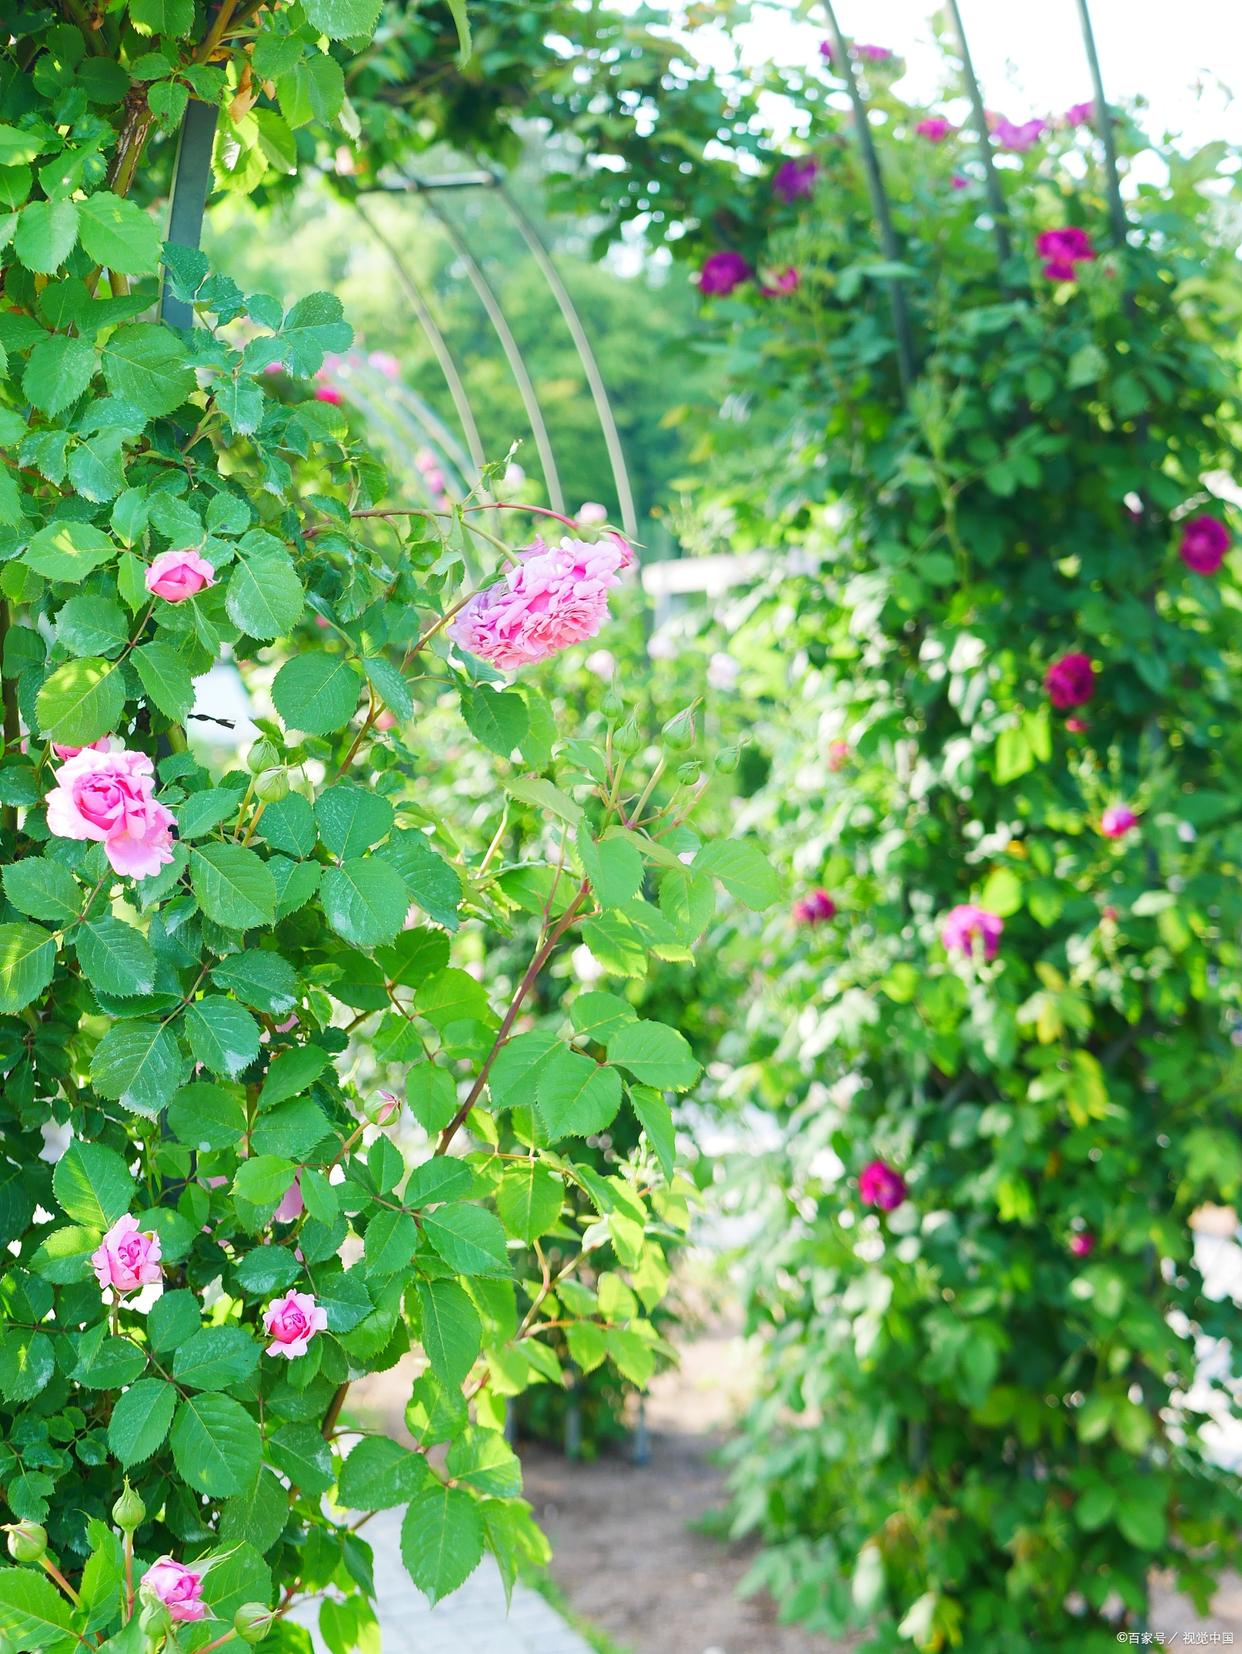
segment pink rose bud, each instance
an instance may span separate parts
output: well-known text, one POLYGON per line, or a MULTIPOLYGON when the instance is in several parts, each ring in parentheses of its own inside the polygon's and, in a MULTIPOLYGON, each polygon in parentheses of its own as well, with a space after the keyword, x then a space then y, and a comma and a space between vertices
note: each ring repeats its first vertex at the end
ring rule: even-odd
POLYGON ((1178 552, 1186 566, 1194 572, 1201 574, 1213 574, 1218 570, 1229 548, 1230 538, 1225 523, 1210 515, 1199 515, 1189 520, 1184 527, 1178 552))
POLYGON ((91 1262, 101 1288, 113 1287, 118 1294, 125 1294, 161 1280, 161 1241, 154 1231, 140 1232, 136 1219, 127 1214, 117 1220, 105 1235, 99 1247, 91 1256, 91 1262))
POLYGON ((175 819, 153 794, 153 761, 147 755, 122 748, 114 753, 85 748, 56 771, 56 787, 46 795, 48 831, 54 836, 102 842, 110 865, 119 874, 140 878, 150 877, 173 860, 172 828, 175 819))
POLYGON ((195 1622, 206 1618, 207 1609, 202 1599, 202 1575, 165 1555, 151 1565, 141 1577, 140 1586, 162 1604, 174 1622, 195 1622))
POLYGON ((396 1094, 386 1090, 380 1090, 378 1098, 369 1102, 364 1109, 364 1114, 368 1122, 382 1128, 388 1126, 401 1113, 402 1101, 396 1094))
POLYGON ((1003 920, 998 916, 973 904, 960 904, 949 911, 942 924, 941 940, 946 952, 973 959, 980 950, 984 959, 990 961, 996 956, 1004 927, 1003 920))
POLYGON ((858 1178, 858 1186, 861 1199, 866 1204, 887 1212, 893 1210, 905 1200, 907 1195, 907 1185, 902 1175, 882 1160, 877 1159, 864 1167, 858 1178))
POLYGON ((804 897, 795 902, 792 911, 796 924, 812 926, 827 922, 835 917, 837 910, 835 902, 829 893, 821 888, 814 888, 804 897))
POLYGON ((396 727, 396 718, 390 710, 383 710, 376 719, 374 727, 380 732, 386 732, 396 727))
POLYGON ((1083 1230, 1072 1235, 1069 1242, 1069 1249, 1072 1255, 1078 1258, 1084 1258, 1090 1255, 1096 1244, 1094 1234, 1089 1230, 1083 1230))
POLYGON ((65 745, 56 742, 51 743, 53 753, 59 760, 64 761, 77 756, 82 752, 89 750, 107 752, 111 750, 111 737, 105 736, 89 744, 85 747, 65 745))
POLYGON ((1126 805, 1113 805, 1104 811, 1101 818, 1100 831, 1106 837, 1112 839, 1120 839, 1138 825, 1138 816, 1126 805))
POLYGON ((566 647, 595 636, 608 618, 608 594, 633 561, 633 550, 619 534, 609 532, 594 544, 566 537, 555 547, 537 539, 520 553, 518 565, 507 568, 501 579, 469 599, 449 629, 449 634, 463 650, 505 671, 544 660, 566 647))
POLYGON ((587 501, 580 506, 576 514, 576 521, 582 527, 599 526, 606 522, 608 515, 606 507, 602 503, 591 501, 587 501))
POLYGON ((302 1215, 305 1207, 300 1187, 300 1174, 298 1172, 273 1213, 273 1221, 283 1223, 293 1222, 302 1215))
POLYGON ((1054 707, 1059 710, 1065 710, 1088 703, 1095 693, 1095 671, 1089 656, 1080 652, 1072 652, 1059 658, 1050 665, 1045 673, 1044 684, 1054 707))
POLYGON ((284 1298, 273 1300, 264 1312, 263 1321, 265 1332, 273 1340, 266 1350, 269 1355, 281 1355, 291 1359, 307 1354, 311 1337, 327 1328, 327 1312, 318 1305, 312 1295, 290 1291, 284 1298))
POLYGON ((147 570, 145 581, 146 589, 154 595, 173 603, 182 602, 215 583, 215 571, 213 565, 191 548, 170 550, 158 555, 147 570))
POLYGON ((848 762, 850 755, 850 747, 848 742, 842 739, 837 739, 830 742, 828 749, 827 762, 829 770, 833 773, 839 772, 848 762))

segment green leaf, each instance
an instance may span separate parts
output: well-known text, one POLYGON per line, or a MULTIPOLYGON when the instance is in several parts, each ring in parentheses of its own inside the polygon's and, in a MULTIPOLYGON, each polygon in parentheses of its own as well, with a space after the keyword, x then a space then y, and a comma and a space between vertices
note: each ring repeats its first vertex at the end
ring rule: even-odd
POLYGON ((72 1617, 71 1605, 42 1573, 26 1568, 6 1567, 0 1570, 0 1638, 7 1639, 13 1650, 23 1650, 27 1654, 63 1654, 78 1647, 78 1638, 71 1629, 72 1617))
POLYGON ((44 1390, 52 1379, 56 1366, 51 1339, 46 1333, 32 1328, 14 1328, 0 1332, 0 1395, 15 1403, 30 1401, 44 1390))
POLYGON ((194 704, 195 694, 190 668, 184 656, 172 645, 156 641, 147 644, 134 651, 131 658, 148 700, 156 709, 175 722, 184 723, 194 704))
POLYGON ((98 368, 98 360, 95 349, 87 338, 53 335, 35 345, 30 353, 22 380, 23 391, 33 407, 50 417, 57 415, 86 392, 98 368))
POLYGON ((297 1096, 311 1085, 327 1064, 329 1055, 321 1046, 309 1045, 294 1048, 281 1053, 272 1061, 259 1096, 260 1110, 268 1109, 287 1098, 297 1096))
POLYGON ((620 1027, 636 1020, 636 1013, 630 1004, 616 995, 600 990, 589 990, 578 995, 569 1008, 572 1024, 579 1034, 594 1040, 604 1042, 620 1027))
POLYGON ((212 970, 211 977, 215 985, 232 992, 245 1003, 266 1014, 284 1018, 297 1002, 297 976, 292 966, 280 954, 260 949, 248 949, 227 959, 212 970))
POLYGON ((429 1134, 439 1133, 449 1122, 457 1110, 458 1102, 455 1082, 451 1073, 428 1062, 415 1064, 408 1072, 406 1092, 408 1104, 416 1119, 429 1134))
POLYGON ((360 688, 360 675, 355 664, 344 656, 313 652, 294 656, 281 667, 271 686, 272 700, 285 726, 316 736, 340 729, 348 722, 356 707, 360 688))
POLYGON ((195 1082, 178 1091, 168 1107, 168 1123, 177 1140, 188 1146, 205 1150, 235 1147, 244 1135, 246 1128, 246 1116, 240 1100, 221 1088, 202 1082, 195 1082))
POLYGON ((237 1078, 259 1053, 260 1030, 253 1017, 235 1001, 218 995, 210 995, 188 1006, 185 1015, 185 1028, 193 1056, 211 1072, 229 1078, 237 1078))
POLYGON ((281 1200, 293 1181, 296 1167, 289 1159, 268 1154, 250 1156, 242 1162, 235 1177, 233 1186, 237 1195, 248 1203, 269 1213, 281 1200))
POLYGON ((564 1048, 554 1035, 546 1029, 535 1029, 510 1038, 502 1047, 491 1068, 488 1082, 493 1104, 496 1108, 527 1108, 534 1104, 538 1078, 554 1054, 564 1048))
POLYGON ((497 1208, 501 1221, 509 1235, 528 1243, 548 1232, 557 1222, 564 1199, 564 1189, 560 1178, 550 1170, 531 1160, 506 1168, 496 1195, 497 1208))
POLYGON ((520 1462, 513 1450, 498 1430, 475 1428, 458 1437, 451 1445, 446 1456, 445 1468, 456 1482, 474 1488, 479 1494, 499 1498, 515 1498, 521 1491, 522 1479, 520 1462))
POLYGON ((381 0, 303 0, 303 8, 310 25, 332 40, 369 39, 374 32, 381 11, 381 0))
POLYGON ((621 1103, 621 1080, 616 1070, 596 1064, 590 1057, 562 1048, 553 1055, 539 1074, 536 1090, 537 1111, 552 1142, 567 1136, 588 1136, 605 1129, 616 1116, 621 1103))
POLYGON ((84 746, 112 732, 119 722, 125 705, 124 679, 116 665, 102 659, 86 658, 67 662, 54 671, 39 691, 36 702, 36 714, 41 732, 50 740, 66 745, 84 746))
POLYGON ((172 1454, 179 1474, 192 1488, 213 1498, 237 1493, 253 1482, 260 1468, 262 1448, 259 1428, 248 1412, 234 1398, 218 1393, 200 1393, 185 1398, 178 1406, 171 1433, 172 1454))
POLYGON ((64 649, 75 656, 106 655, 119 651, 125 644, 129 635, 129 625, 119 604, 101 597, 79 595, 71 598, 61 607, 56 619, 57 638, 64 649))
POLYGON ((288 1289, 299 1279, 304 1265, 287 1247, 266 1243, 256 1247, 238 1260, 235 1271, 239 1283, 245 1292, 265 1298, 288 1289))
POLYGON ((303 609, 305 594, 292 563, 288 558, 269 555, 250 558, 239 558, 228 583, 226 594, 226 608, 230 617, 243 632, 261 641, 269 641, 288 634, 297 623, 303 609))
POLYGON ((377 857, 356 857, 324 872, 320 887, 322 905, 329 924, 343 939, 355 946, 366 948, 391 941, 401 929, 408 909, 408 896, 404 882, 392 867, 377 857))
POLYGON ((422 1491, 431 1481, 432 1474, 424 1457, 383 1436, 368 1436, 358 1442, 342 1465, 338 1487, 338 1503, 349 1509, 378 1510, 406 1503, 422 1491))
POLYGON ((592 1322, 573 1322, 566 1330, 566 1340, 571 1358, 586 1374, 599 1367, 607 1357, 607 1347, 603 1328, 592 1322))
POLYGON ((65 868, 46 857, 30 856, 3 869, 3 883, 5 896, 18 911, 31 917, 63 924, 75 919, 84 901, 85 894, 65 868))
POLYGON ((386 836, 393 823, 393 808, 386 798, 353 783, 339 783, 326 789, 318 798, 314 807, 321 841, 334 856, 344 858, 358 855, 386 836))
POLYGON ((122 998, 153 992, 156 974, 155 956, 146 938, 131 926, 107 914, 82 922, 73 935, 80 967, 92 987, 106 994, 122 998))
POLYGON ((453 1280, 435 1280, 418 1282, 422 1344, 433 1372, 448 1387, 459 1388, 477 1359, 481 1347, 482 1329, 477 1310, 463 1289, 453 1280))
POLYGON ((95 1051, 91 1066, 91 1082, 103 1097, 116 1101, 137 1114, 153 1119, 167 1105, 184 1076, 185 1063, 175 1037, 168 1026, 151 1022, 136 1021, 110 1025, 95 1051))
POLYGON ((365 1240, 365 1253, 368 1275, 376 1280, 405 1270, 413 1255, 418 1243, 418 1229, 412 1217, 405 1211, 379 1210, 367 1225, 365 1240))
POLYGON ((268 1440, 268 1453, 273 1462, 290 1480, 291 1485, 302 1489, 312 1495, 323 1494, 332 1484, 334 1479, 330 1449, 318 1427, 312 1423, 289 1423, 281 1426, 268 1440))
POLYGON ((159 417, 173 412, 195 388, 195 378, 185 345, 172 330, 158 323, 135 323, 117 329, 102 350, 104 378, 113 396, 132 403, 147 417, 159 417))
POLYGON ((79 212, 76 204, 68 200, 36 201, 24 207, 19 217, 14 239, 14 248, 21 263, 29 270, 42 274, 51 274, 59 268, 72 251, 78 239, 79 212))
POLYGON ((309 855, 315 846, 317 835, 314 814, 309 801, 295 793, 290 793, 285 799, 267 806, 260 820, 258 833, 272 848, 300 858, 309 855))
POLYGON ((247 1378, 258 1364, 261 1347, 248 1332, 237 1326, 221 1325, 203 1327, 177 1348, 171 1373, 176 1382, 198 1390, 214 1390, 226 1388, 247 1378))
POLYGON ((0 1014, 12 1014, 21 1010, 41 993, 51 981, 55 969, 56 943, 48 932, 36 926, 22 922, 0 924, 0 1014))
POLYGON ((610 1034, 606 1045, 609 1061, 628 1070, 635 1080, 658 1089, 686 1090, 699 1078, 701 1067, 681 1033, 656 1021, 636 1020, 625 1024, 610 1034))
POLYGON ((134 1193, 134 1181, 125 1162, 117 1152, 105 1146, 74 1139, 57 1163, 53 1173, 53 1191, 58 1204, 68 1217, 81 1224, 103 1231, 128 1212, 134 1193))
POLYGON ((584 823, 579 830, 577 841, 584 870, 600 904, 605 907, 617 907, 630 900, 638 891, 643 879, 643 861, 637 849, 624 838, 605 838, 595 843, 584 823))
POLYGON ((262 1114, 255 1125, 252 1136, 255 1153, 277 1155, 296 1162, 303 1162, 311 1158, 314 1150, 331 1133, 333 1128, 324 1112, 311 1097, 301 1097, 289 1100, 262 1114))
POLYGON ((781 884, 776 872, 756 844, 748 840, 716 840, 707 844, 697 853, 693 865, 696 872, 708 873, 719 879, 732 896, 754 911, 761 911, 777 901, 781 893, 781 884))
POLYGON ((151 1308, 147 1318, 147 1330, 152 1348, 158 1352, 173 1350, 199 1329, 201 1318, 199 1302, 190 1291, 183 1289, 170 1290, 166 1289, 151 1308))
POLYGON ((154 274, 158 268, 162 241, 159 229, 153 220, 133 202, 101 189, 86 197, 79 205, 79 238, 84 249, 95 262, 112 270, 130 274, 154 274))
POLYGON ((130 0, 129 12, 131 21, 138 30, 145 34, 155 34, 179 37, 188 33, 193 24, 193 0, 130 0))
POLYGON ((119 1389, 133 1382, 145 1371, 147 1360, 144 1352, 128 1338, 109 1337, 80 1360, 72 1375, 75 1382, 88 1388, 106 1390, 119 1389))
POLYGON ((204 836, 223 821, 235 816, 244 793, 239 788, 209 788, 190 794, 178 811, 177 822, 178 835, 183 841, 204 836))
POLYGON ((457 911, 462 898, 462 886, 457 871, 432 848, 426 836, 422 832, 407 830, 392 833, 377 854, 396 868, 406 885, 410 898, 436 923, 451 931, 458 929, 459 920, 457 911))
POLYGON ((464 1203, 441 1205, 422 1214, 422 1231, 436 1251, 455 1272, 462 1275, 507 1275, 511 1273, 503 1227, 495 1216, 481 1207, 464 1203))
POLYGON ((116 1399, 108 1429, 109 1448, 125 1467, 147 1460, 162 1444, 169 1430, 177 1397, 175 1387, 162 1378, 140 1378, 116 1399))
POLYGON ((671 1110, 660 1093, 643 1086, 632 1086, 630 1092, 630 1102, 652 1148, 655 1152, 666 1179, 671 1179, 675 1165, 675 1130, 671 1110))
POLYGON ((116 556, 118 548, 107 534, 88 523, 70 520, 50 523, 33 535, 22 560, 30 568, 52 580, 77 583, 96 568, 116 556))
POLYGON ((477 1502, 468 1492, 438 1484, 417 1496, 408 1507, 401 1529, 401 1556, 411 1578, 433 1605, 459 1587, 481 1562, 483 1551, 483 1526, 477 1502))
POLYGON ((463 716, 472 733, 491 751, 502 757, 508 757, 526 733, 529 723, 529 713, 525 702, 519 694, 512 690, 495 691, 479 685, 462 689, 461 700, 463 716))
POLYGON ((576 826, 583 822, 584 810, 566 793, 552 782, 543 777, 518 776, 505 781, 505 790, 512 796, 558 818, 576 826))
POLYGON ((200 907, 207 917, 228 929, 243 930, 256 926, 271 926, 275 917, 276 891, 271 871, 255 852, 240 845, 213 843, 193 850, 191 860, 191 883, 200 907))

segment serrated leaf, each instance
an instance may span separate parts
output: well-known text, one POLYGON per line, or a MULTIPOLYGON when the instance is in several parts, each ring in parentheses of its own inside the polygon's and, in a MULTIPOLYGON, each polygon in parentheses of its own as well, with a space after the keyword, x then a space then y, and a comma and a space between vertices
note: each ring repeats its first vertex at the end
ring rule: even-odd
POLYGON ((338 730, 348 722, 356 707, 360 688, 360 675, 354 663, 344 656, 313 652, 293 657, 282 666, 272 683, 271 692, 274 705, 286 727, 318 735, 338 730))
POLYGON ((254 1481, 261 1464, 261 1439, 257 1424, 239 1402, 224 1394, 202 1393, 184 1398, 178 1407, 170 1436, 174 1461, 183 1480, 198 1491, 214 1498, 237 1493, 254 1481))
POLYGON ((103 1145, 73 1140, 56 1165, 53 1174, 53 1192, 59 1207, 75 1222, 103 1232, 129 1210, 135 1189, 134 1181, 122 1157, 115 1151, 103 1145))
POLYGON ((186 1064, 174 1035, 168 1026, 150 1022, 115 1023, 107 1030, 95 1051, 91 1066, 91 1082, 103 1097, 116 1101, 136 1113, 153 1119, 166 1106, 183 1078, 186 1064))
POLYGON ((625 1024, 608 1035, 607 1047, 609 1061, 623 1067, 639 1082, 660 1089, 685 1090, 699 1078, 701 1067, 683 1036, 677 1031, 662 1023, 646 1020, 636 1020, 625 1024))
POLYGON ((305 595, 292 563, 287 557, 267 557, 239 558, 230 578, 226 593, 226 608, 230 617, 243 632, 262 641, 269 641, 285 635, 294 628, 302 612, 305 595))
POLYGON ((437 1252, 456 1273, 469 1276, 507 1275, 511 1273, 503 1226, 493 1214, 478 1206, 463 1203, 441 1205, 422 1214, 422 1232, 437 1252))
POLYGON ((275 919, 276 889, 271 871, 255 852, 241 845, 213 843, 193 850, 190 867, 192 888, 202 910, 213 921, 229 929, 238 930, 271 925, 275 919))
POLYGON ((178 723, 183 723, 194 705, 195 693, 190 669, 183 655, 171 645, 157 641, 144 645, 133 652, 131 658, 149 702, 168 718, 178 723))
POLYGON ((112 395, 132 403, 147 417, 159 417, 173 412, 195 388, 195 379, 185 345, 172 330, 157 323, 135 323, 117 328, 102 350, 104 378, 112 395))
POLYGON ((55 939, 44 929, 22 922, 0 924, 0 1014, 11 1014, 21 1010, 38 996, 51 981, 55 966, 56 948, 55 939))
POLYGON ((116 1399, 108 1429, 109 1447, 121 1464, 127 1467, 150 1458, 162 1444, 169 1430, 177 1397, 175 1387, 162 1378, 140 1378, 116 1399))
POLYGON ((3 871, 4 895, 18 911, 31 917, 63 924, 72 921, 85 901, 85 895, 66 868, 46 857, 31 856, 22 861, 10 864, 3 871))
POLYGON ((259 1053, 260 1030, 253 1017, 235 1001, 219 995, 209 995, 189 1005, 185 1013, 185 1027, 191 1050, 196 1059, 211 1072, 229 1078, 237 1078, 259 1053))
POLYGON ((383 1436, 368 1436, 355 1445, 341 1468, 338 1487, 338 1503, 349 1509, 373 1510, 383 1509, 408 1502, 428 1485, 432 1474, 424 1457, 383 1436))
POLYGON ((57 334, 48 337, 31 349, 22 380, 23 393, 35 408, 51 418, 68 407, 87 390, 99 366, 95 349, 88 339, 57 334))
POLYGON ((95 262, 109 269, 129 274, 154 274, 158 268, 162 239, 156 223, 133 202, 119 197, 106 190, 96 190, 79 203, 79 238, 84 249, 95 262))
POLYGON ((187 1387, 202 1390, 224 1389, 248 1377, 260 1361, 260 1346, 248 1332, 238 1326, 221 1325, 203 1327, 177 1347, 172 1367, 173 1380, 187 1387))
POLYGON ((311 26, 333 40, 369 39, 374 32, 381 11, 381 0, 303 0, 303 9, 311 26))
POLYGON ((387 799, 353 783, 337 783, 324 791, 316 801, 314 808, 321 841, 334 856, 344 858, 358 855, 385 837, 392 825, 394 815, 393 808, 387 799))
POLYGON ((754 911, 761 911, 779 899, 782 883, 758 845, 748 840, 714 840, 702 847, 696 855, 693 865, 696 872, 708 873, 719 879, 732 896, 754 911))
POLYGON ((118 549, 109 536, 89 523, 70 520, 50 523, 33 535, 21 561, 50 580, 77 583, 98 567, 115 557, 118 549))
POLYGON ((557 1222, 564 1199, 564 1189, 560 1177, 532 1160, 506 1168, 496 1194, 497 1211, 508 1235, 529 1243, 548 1232, 557 1222))
POLYGON ((324 872, 320 885, 321 901, 329 924, 336 933, 354 946, 367 948, 391 941, 401 929, 408 909, 408 894, 400 875, 386 862, 375 856, 353 858, 324 872))
POLYGON ((124 679, 116 664, 102 659, 87 658, 67 662, 55 670, 39 690, 36 702, 36 714, 41 732, 50 740, 66 745, 84 746, 112 732, 120 720, 125 704, 124 679))
POLYGON ((248 949, 225 960, 212 970, 212 981, 218 986, 232 992, 246 1004, 269 1015, 285 1017, 297 1002, 297 976, 292 966, 280 954, 260 949, 248 949))
POLYGON ((482 1329, 477 1310, 463 1289, 455 1281, 436 1280, 418 1282, 422 1343, 433 1372, 448 1387, 459 1388, 478 1356, 481 1347, 482 1329))
POLYGON ((598 1064, 585 1055, 563 1048, 554 1053, 539 1073, 536 1089, 536 1107, 550 1139, 556 1141, 567 1136, 588 1136, 605 1129, 615 1117, 621 1102, 621 1080, 616 1070, 598 1064))
POLYGON ((524 736, 529 726, 529 716, 526 703, 517 692, 509 690, 496 691, 480 686, 470 686, 461 691, 461 701, 463 716, 472 733, 491 751, 502 757, 508 757, 524 736))
POLYGON ((78 1647, 79 1639, 72 1629, 71 1606, 45 1575, 28 1568, 6 1567, 0 1570, 0 1638, 6 1639, 13 1648, 27 1651, 31 1654, 64 1654, 78 1647))
POLYGON ((77 205, 69 200, 32 201, 20 213, 14 237, 14 248, 21 263, 28 269, 40 274, 51 274, 59 268, 72 251, 78 239, 79 214, 77 205))
POLYGON ((482 1560, 484 1534, 478 1504, 469 1493, 439 1484, 422 1492, 408 1507, 401 1529, 401 1556, 410 1577, 433 1605, 459 1587, 482 1560))

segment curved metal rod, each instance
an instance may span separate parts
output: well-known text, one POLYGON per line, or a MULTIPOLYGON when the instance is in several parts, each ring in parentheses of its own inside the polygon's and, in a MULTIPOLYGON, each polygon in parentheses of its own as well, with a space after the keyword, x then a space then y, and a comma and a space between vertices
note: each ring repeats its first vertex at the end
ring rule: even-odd
POLYGON ((493 185, 513 218, 531 254, 546 280, 573 340, 589 387, 605 441, 624 531, 631 540, 637 536, 638 523, 631 485, 619 431, 606 387, 582 320, 546 243, 525 211, 512 195, 500 176, 493 174, 493 185))
POLYGON ((535 388, 516 339, 510 327, 497 295, 458 228, 417 180, 408 177, 406 187, 423 195, 428 210, 441 225, 466 269, 467 275, 492 324, 518 388, 531 427, 552 508, 564 516, 566 508, 549 436, 535 388))
POLYGON ((1003 285, 1005 268, 1009 263, 1012 251, 1010 239, 1008 210, 995 164, 981 90, 975 74, 963 21, 957 0, 946 0, 948 13, 955 32, 966 86, 978 134, 979 150, 984 169, 986 192, 994 223, 994 232, 1003 285))
POLYGON ((1096 121, 1103 144, 1105 157, 1109 203, 1110 223, 1114 242, 1119 246, 1124 246, 1127 232, 1127 218, 1120 186, 1120 177, 1111 118, 1105 97, 1099 60, 1087 0, 1077 0, 1084 46, 1093 85, 1096 121))
MULTIPOLYGON (((874 216, 885 257, 892 262, 901 262, 902 249, 894 228, 876 151, 846 40, 839 25, 831 0, 821 1, 832 38, 835 60, 839 63, 851 104, 874 216)), ((894 277, 888 284, 896 338, 898 371, 903 401, 907 400, 915 377, 914 355, 908 308, 902 279, 894 277)))
POLYGON ((355 210, 374 238, 387 252, 404 290, 427 337, 449 390, 476 473, 481 473, 486 463, 486 455, 467 391, 453 354, 407 264, 394 244, 366 210, 360 198, 354 200, 355 210))

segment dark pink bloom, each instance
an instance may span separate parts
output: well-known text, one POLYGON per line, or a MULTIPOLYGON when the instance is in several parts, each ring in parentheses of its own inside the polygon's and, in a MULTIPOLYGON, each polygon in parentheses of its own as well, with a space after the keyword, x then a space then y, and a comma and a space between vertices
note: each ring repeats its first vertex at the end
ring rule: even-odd
POLYGON ((1120 839, 1138 825, 1138 817, 1127 805, 1112 805, 1104 811, 1101 818, 1100 830, 1103 835, 1111 839, 1120 839))
POLYGON ((834 47, 830 41, 824 40, 819 45, 818 51, 820 55, 826 63, 831 64, 834 56, 834 47))
POLYGON ((772 184, 773 192, 784 202, 791 203, 801 198, 809 197, 814 191, 816 180, 820 170, 818 162, 811 156, 784 160, 775 172, 772 184))
POLYGON ((795 902, 792 911, 795 922, 804 925, 815 925, 830 921, 836 914, 836 904, 827 891, 817 887, 813 889, 804 897, 795 902))
POLYGON ((157 555, 145 574, 146 589, 152 594, 174 603, 184 601, 215 582, 215 568, 194 549, 169 550, 157 555))
POLYGON ((151 1565, 141 1577, 140 1584, 164 1606, 173 1622, 194 1622, 202 1620, 206 1615, 206 1606, 202 1600, 201 1573, 190 1569, 165 1555, 151 1565))
POLYGON ((1230 545, 1229 533, 1224 523, 1212 515, 1200 515, 1188 520, 1183 530, 1179 550, 1181 558, 1187 567, 1200 574, 1212 574, 1218 570, 1230 545))
POLYGON ((957 129, 943 116, 929 116, 919 121, 914 128, 916 133, 934 143, 942 143, 954 135, 957 129))
POLYGON ((867 1164, 859 1174, 858 1183, 859 1193, 864 1204, 876 1207, 885 1212, 892 1211, 904 1201, 907 1195, 907 1185, 902 1175, 882 1160, 877 1159, 867 1164))
POLYGON ((998 916, 973 904, 958 904, 946 915, 941 927, 941 940, 946 952, 970 958, 981 951, 983 959, 990 961, 996 956, 1004 927, 1003 920, 998 916))
POLYGON ((337 385, 325 382, 316 386, 314 394, 315 399, 335 406, 340 404, 343 399, 343 393, 337 385))
POLYGON ((1088 703, 1093 697, 1095 690, 1095 671, 1089 656, 1081 652, 1071 652, 1054 661, 1045 672, 1044 684, 1054 707, 1061 711, 1088 703))
POLYGON ((1089 1229, 1074 1233, 1071 1237, 1069 1243, 1069 1249, 1072 1255, 1078 1258, 1084 1258, 1090 1255, 1096 1245, 1094 1235, 1089 1229))
POLYGON ((264 1312, 263 1318, 264 1330, 273 1341, 268 1347, 266 1353, 293 1359, 307 1353, 311 1338, 327 1328, 327 1314, 312 1295, 290 1291, 284 1298, 271 1301, 264 1312))
POLYGON ((1036 238, 1036 251, 1043 262, 1043 273, 1049 280, 1063 281, 1076 279, 1076 265, 1094 260, 1096 256, 1087 232, 1078 226, 1068 226, 1043 232, 1036 238))
POLYGON ((1037 117, 1022 123, 1014 123, 1003 116, 988 115, 989 126, 1000 148, 1016 152, 1024 152, 1033 147, 1047 130, 1047 122, 1037 117))
POLYGON ((764 285, 761 290, 765 297, 775 297, 786 296, 798 290, 800 283, 799 272, 792 266, 786 268, 775 275, 770 282, 764 285))
POLYGON ((1066 719, 1065 726, 1068 733, 1081 734, 1086 732, 1089 726, 1087 721, 1080 717, 1072 716, 1066 719))
POLYGON ((1089 100, 1071 105, 1062 118, 1065 125, 1071 128, 1076 128, 1091 122, 1094 112, 1094 102, 1089 100))
POLYGON ((962 190, 968 187, 969 180, 962 174, 955 173, 952 177, 951 182, 952 188, 956 190, 962 190))
POLYGON ((699 271, 698 286, 704 295, 727 296, 752 277, 753 271, 747 260, 738 252, 731 250, 719 250, 708 255, 699 271))
POLYGON ((874 63, 887 62, 893 59, 894 53, 890 48, 872 44, 860 44, 853 48, 857 56, 863 59, 874 63))
POLYGON ((91 1263, 101 1288, 113 1287, 118 1294, 126 1294, 148 1284, 156 1283, 162 1278, 160 1238, 155 1231, 140 1231, 136 1220, 127 1213, 117 1220, 103 1237, 100 1245, 91 1257, 91 1263))

